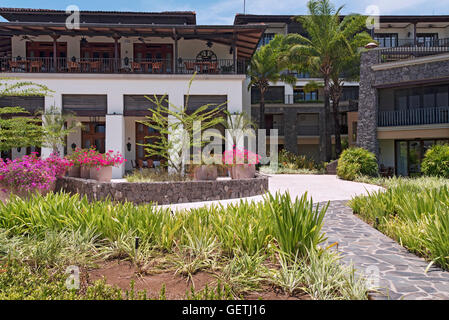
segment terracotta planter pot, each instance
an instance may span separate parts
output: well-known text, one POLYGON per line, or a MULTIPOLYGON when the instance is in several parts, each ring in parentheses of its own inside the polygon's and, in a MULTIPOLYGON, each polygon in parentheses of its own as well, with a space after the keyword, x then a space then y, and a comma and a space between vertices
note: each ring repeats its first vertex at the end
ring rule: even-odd
POLYGON ((235 165, 230 168, 230 172, 232 180, 233 179, 249 179, 254 178, 256 173, 256 169, 255 165, 251 164, 238 164, 240 165, 235 165))
POLYGON ((80 168, 80 178, 85 179, 90 179, 90 173, 91 169, 90 167, 82 166, 80 168))
POLYGON ((216 166, 204 165, 201 166, 194 169, 194 180, 199 181, 212 181, 217 180, 218 176, 218 170, 216 166))
POLYGON ((73 166, 68 169, 68 176, 71 177, 80 178, 80 174, 81 168, 78 164, 77 166, 73 166))
POLYGON ((112 167, 108 166, 110 167, 92 167, 90 170, 90 178, 94 180, 96 180, 100 182, 110 182, 112 178, 112 167))

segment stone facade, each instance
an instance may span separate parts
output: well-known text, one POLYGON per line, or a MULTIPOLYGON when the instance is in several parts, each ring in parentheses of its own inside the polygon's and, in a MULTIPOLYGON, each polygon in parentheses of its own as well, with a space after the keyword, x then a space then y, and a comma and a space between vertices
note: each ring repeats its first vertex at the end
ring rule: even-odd
POLYGON ((418 82, 428 83, 449 77, 449 55, 430 56, 388 64, 380 65, 380 49, 367 51, 363 53, 361 59, 361 66, 357 137, 357 145, 379 155, 379 149, 377 135, 378 113, 378 87, 383 87, 388 86, 395 87, 404 86, 412 82, 418 82))
MULTIPOLYGON (((318 125, 320 134, 320 141, 323 141, 324 137, 324 108, 321 106, 316 106, 312 107, 308 106, 295 106, 291 105, 287 106, 270 106, 266 106, 266 114, 280 114, 284 116, 283 127, 283 134, 279 135, 284 137, 284 146, 287 151, 297 154, 298 152, 298 125, 297 118, 298 114, 303 113, 319 114, 319 118, 320 120, 318 125)), ((251 116, 254 123, 259 123, 259 107, 254 107, 253 105, 251 116)))
POLYGON ((77 193, 82 196, 86 196, 90 201, 101 200, 108 198, 113 201, 122 202, 128 201, 137 204, 151 203, 156 203, 160 205, 195 202, 230 199, 249 197, 263 194, 268 191, 268 176, 259 175, 253 179, 231 180, 226 179, 214 181, 167 182, 143 183, 116 182, 102 183, 93 180, 65 177, 58 179, 56 187, 56 191, 65 191, 73 194, 77 193))
POLYGON ((357 133, 357 146, 361 147, 369 151, 375 153, 378 157, 379 153, 379 149, 377 137, 378 100, 377 90, 372 85, 376 76, 371 67, 376 64, 378 64, 379 55, 377 50, 372 50, 362 54, 361 58, 359 96, 358 120, 357 133))

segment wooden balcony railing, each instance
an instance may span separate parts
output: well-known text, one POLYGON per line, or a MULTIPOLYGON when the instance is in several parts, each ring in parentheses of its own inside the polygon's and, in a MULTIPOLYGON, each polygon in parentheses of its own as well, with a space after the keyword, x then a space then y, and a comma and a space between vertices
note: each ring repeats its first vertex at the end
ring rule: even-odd
POLYGON ((384 111, 379 112, 378 117, 378 126, 381 127, 406 126, 420 125, 441 124, 449 124, 449 107, 442 107, 438 108, 429 108, 413 109, 397 111, 384 111))
POLYGON ((211 61, 200 61, 193 59, 178 59, 176 65, 172 60, 156 59, 142 59, 134 60, 126 59, 105 58, 97 59, 37 58, 14 58, 2 57, 0 60, 0 72, 23 73, 129 73, 152 74, 191 74, 195 73, 202 74, 246 74, 247 62, 243 60, 236 60, 235 65, 233 59, 219 59, 211 61))

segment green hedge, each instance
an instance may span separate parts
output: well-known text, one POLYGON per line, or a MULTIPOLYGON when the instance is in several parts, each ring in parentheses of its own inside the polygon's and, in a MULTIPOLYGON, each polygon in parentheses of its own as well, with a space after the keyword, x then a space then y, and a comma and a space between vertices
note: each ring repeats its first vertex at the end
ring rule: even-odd
POLYGON ((425 157, 422 163, 422 173, 427 176, 433 176, 438 177, 449 178, 449 145, 435 145, 430 149, 426 152, 425 157))
POLYGON ((378 175, 378 165, 376 157, 374 154, 362 148, 352 148, 344 150, 338 162, 337 174, 341 179, 353 181, 359 176, 369 176, 373 177, 378 175))

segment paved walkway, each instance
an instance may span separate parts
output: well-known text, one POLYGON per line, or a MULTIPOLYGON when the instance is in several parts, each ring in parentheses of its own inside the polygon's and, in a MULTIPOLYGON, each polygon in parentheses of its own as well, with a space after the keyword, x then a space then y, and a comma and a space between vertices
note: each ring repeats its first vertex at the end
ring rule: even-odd
MULTIPOLYGON (((376 186, 339 180, 335 176, 285 175, 275 175, 270 177, 270 183, 269 188, 271 193, 289 191, 292 197, 300 196, 306 192, 312 197, 315 203, 332 202, 326 215, 324 228, 330 244, 338 242, 338 250, 342 255, 344 263, 352 263, 359 272, 370 274, 378 272, 379 276, 379 293, 373 295, 373 299, 449 299, 449 273, 435 267, 430 268, 427 273, 424 272, 429 263, 409 252, 397 243, 354 216, 351 209, 344 205, 354 196, 376 191, 382 189, 376 186)), ((178 210, 206 206, 219 203, 225 205, 231 203, 238 203, 241 199, 233 200, 218 201, 184 204, 169 206, 174 210, 178 210)), ((262 201, 262 196, 246 199, 250 201, 262 201)))
POLYGON ((424 273, 429 263, 409 252, 394 241, 353 215, 352 210, 345 205, 347 201, 332 201, 326 216, 324 230, 330 244, 339 242, 338 250, 341 254, 345 263, 353 263, 357 270, 363 272, 367 275, 378 273, 379 294, 372 295, 374 299, 402 299, 406 300, 423 299, 449 299, 449 273, 432 266, 427 273, 424 273))

